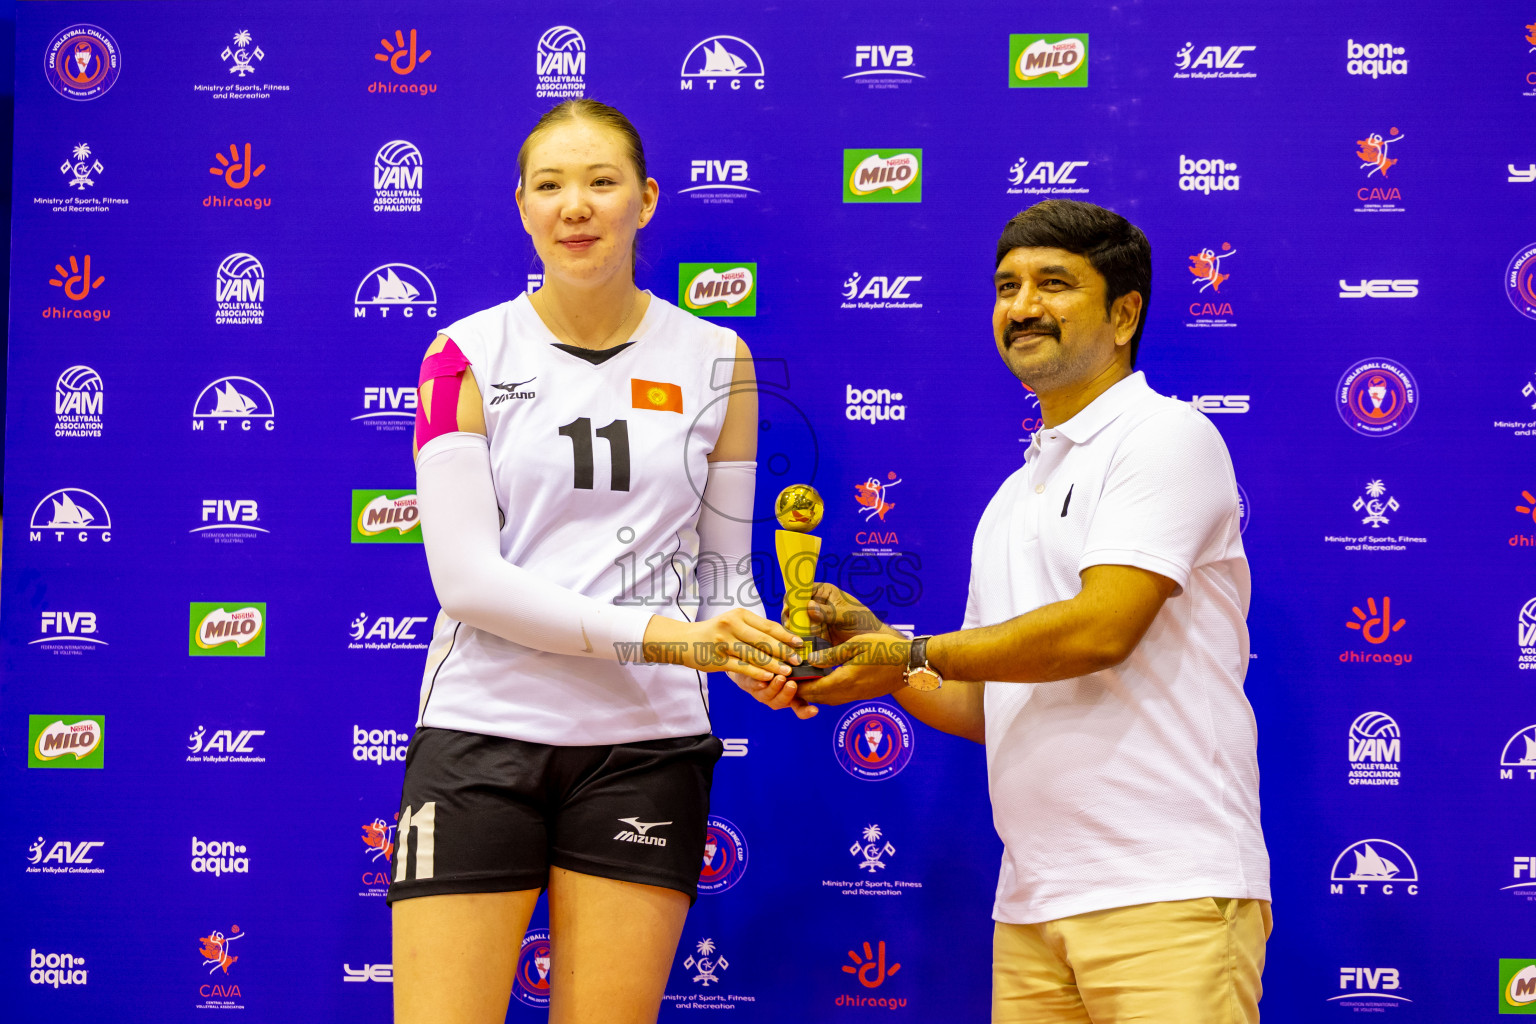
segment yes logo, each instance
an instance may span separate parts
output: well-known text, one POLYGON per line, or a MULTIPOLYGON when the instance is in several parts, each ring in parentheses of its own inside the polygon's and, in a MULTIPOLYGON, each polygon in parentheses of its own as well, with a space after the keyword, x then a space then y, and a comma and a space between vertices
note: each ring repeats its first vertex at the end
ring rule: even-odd
POLYGON ((679 301, 686 308, 702 316, 756 316, 757 263, 681 263, 679 267, 679 301))
POLYGON ((352 490, 352 543, 421 543, 417 497, 415 491, 352 490))
POLYGON ((231 656, 264 657, 266 640, 266 602, 241 603, 191 602, 189 652, 193 656, 231 656))
POLYGON ((847 203, 860 202, 922 202, 922 149, 877 150, 873 149, 845 149, 843 202, 847 203))
POLYGON ((104 716, 37 715, 29 715, 28 768, 104 768, 104 716))
POLYGON ((1008 83, 1010 88, 1033 87, 1086 87, 1088 83, 1088 34, 1014 34, 1009 37, 1010 57, 1008 83))

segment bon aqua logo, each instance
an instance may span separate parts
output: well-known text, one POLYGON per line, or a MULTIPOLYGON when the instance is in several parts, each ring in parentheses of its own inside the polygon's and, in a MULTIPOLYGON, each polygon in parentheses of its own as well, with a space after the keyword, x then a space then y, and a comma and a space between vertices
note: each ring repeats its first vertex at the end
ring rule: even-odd
POLYGON ((679 267, 679 303, 696 315, 713 317, 730 316, 755 316, 757 300, 757 263, 681 263, 679 267))
POLYGON ((922 149, 845 149, 843 164, 843 203, 886 203, 893 202, 920 203, 922 199, 922 149))
POLYGON ((267 614, 265 602, 191 602, 189 613, 189 656, 228 656, 265 657, 267 614))
POLYGON ((422 543, 422 538, 416 492, 409 490, 352 490, 351 543, 422 543))

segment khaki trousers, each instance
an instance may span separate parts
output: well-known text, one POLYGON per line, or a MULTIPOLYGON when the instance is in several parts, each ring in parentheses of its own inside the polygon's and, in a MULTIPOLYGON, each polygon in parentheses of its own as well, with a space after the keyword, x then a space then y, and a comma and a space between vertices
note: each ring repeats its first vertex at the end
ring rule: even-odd
POLYGON ((1202 898, 1109 909, 1033 925, 994 924, 992 1022, 1001 1024, 1257 1024, 1265 944, 1273 923, 1268 901, 1202 898))

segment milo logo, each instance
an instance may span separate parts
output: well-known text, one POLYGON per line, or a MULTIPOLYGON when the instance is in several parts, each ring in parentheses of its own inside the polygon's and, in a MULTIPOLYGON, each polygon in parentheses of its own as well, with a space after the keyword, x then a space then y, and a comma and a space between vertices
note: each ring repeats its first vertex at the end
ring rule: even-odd
POLYGON ((1009 86, 1013 88, 1026 87, 1086 87, 1088 83, 1088 34, 1015 34, 1010 36, 1009 86))
POLYGON ((922 153, 921 149, 901 150, 879 150, 852 149, 844 151, 844 202, 921 202, 922 184, 922 153))
POLYGON ((415 491, 352 490, 352 524, 351 539, 353 543, 421 543, 418 500, 415 491))
POLYGON ((679 302, 686 308, 704 316, 756 316, 756 263, 715 264, 685 263, 679 267, 679 302))
POLYGON ((193 602, 190 607, 190 632, 189 655, 242 656, 265 656, 265 627, 265 602, 234 603, 193 602))
POLYGON ((103 738, 104 734, 104 716, 29 715, 28 767, 104 768, 103 738))

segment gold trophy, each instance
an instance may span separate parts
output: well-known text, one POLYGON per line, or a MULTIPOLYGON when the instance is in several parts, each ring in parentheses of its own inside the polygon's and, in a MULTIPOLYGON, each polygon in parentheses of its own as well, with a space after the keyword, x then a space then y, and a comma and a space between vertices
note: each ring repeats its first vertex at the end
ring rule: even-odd
MULTIPOLYGON (((821 521, 824 510, 824 501, 817 491, 808 484, 793 484, 781 491, 775 502, 775 518, 783 529, 775 531, 776 552, 785 588, 783 619, 787 629, 803 639, 800 653, 802 657, 831 646, 824 637, 812 635, 814 630, 809 611, 821 546, 821 538, 810 533, 821 521)), ((802 663, 792 667, 789 679, 798 681, 821 678, 831 670, 802 663)))

